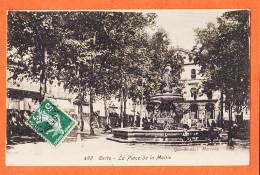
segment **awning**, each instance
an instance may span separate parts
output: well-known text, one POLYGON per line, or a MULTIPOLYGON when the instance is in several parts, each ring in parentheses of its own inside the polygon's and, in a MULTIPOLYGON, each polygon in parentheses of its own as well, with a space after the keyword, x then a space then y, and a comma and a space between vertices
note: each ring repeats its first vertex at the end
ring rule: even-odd
POLYGON ((64 99, 53 99, 54 102, 65 111, 69 113, 72 112, 74 112, 74 107, 68 100, 64 99))

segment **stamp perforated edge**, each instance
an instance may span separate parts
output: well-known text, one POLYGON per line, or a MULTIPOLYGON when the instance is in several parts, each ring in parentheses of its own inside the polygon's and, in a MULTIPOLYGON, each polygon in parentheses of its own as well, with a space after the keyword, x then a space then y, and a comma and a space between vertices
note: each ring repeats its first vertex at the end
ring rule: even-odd
POLYGON ((27 120, 25 123, 27 125, 31 128, 48 143, 53 147, 57 149, 65 139, 75 127, 78 123, 78 122, 68 115, 66 111, 65 111, 56 103, 51 100, 47 98, 44 98, 43 102, 47 99, 49 101, 58 108, 59 108, 59 110, 63 112, 66 115, 73 121, 76 122, 73 125, 64 136, 58 143, 59 144, 55 145, 46 138, 32 127, 31 125, 27 123, 28 121, 32 116, 41 106, 41 103, 39 106, 34 112, 27 120))

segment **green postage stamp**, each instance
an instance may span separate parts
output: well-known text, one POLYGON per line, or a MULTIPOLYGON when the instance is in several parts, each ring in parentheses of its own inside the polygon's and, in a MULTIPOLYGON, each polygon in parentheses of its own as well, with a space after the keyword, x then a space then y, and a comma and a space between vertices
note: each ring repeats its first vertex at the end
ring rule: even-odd
POLYGON ((77 122, 66 114, 51 102, 47 99, 44 100, 44 101, 31 117, 25 122, 29 125, 38 133, 48 141, 54 146, 57 147, 65 138, 75 126, 77 122))

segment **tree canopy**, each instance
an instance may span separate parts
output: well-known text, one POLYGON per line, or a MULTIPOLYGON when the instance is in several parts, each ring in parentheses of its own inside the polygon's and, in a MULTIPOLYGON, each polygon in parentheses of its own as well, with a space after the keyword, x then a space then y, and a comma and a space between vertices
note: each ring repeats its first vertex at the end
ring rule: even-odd
POLYGON ((40 90, 43 97, 44 97, 46 90, 47 76, 50 83, 54 79, 57 74, 55 67, 55 63, 57 62, 57 52, 63 37, 62 33, 62 21, 61 16, 54 12, 21 12, 15 11, 13 12, 8 12, 8 33, 7 46, 9 52, 15 49, 19 58, 16 61, 10 57, 8 59, 8 64, 16 64, 17 68, 14 70, 12 78, 16 79, 18 75, 22 75, 22 79, 25 78, 29 78, 33 80, 41 83, 40 90))
MULTIPOLYGON (((140 100, 144 97, 148 102, 151 95, 155 93, 161 86, 161 82, 162 70, 166 64, 170 64, 174 69, 173 79, 176 84, 181 72, 182 57, 174 56, 175 51, 170 47, 170 41, 167 33, 164 29, 160 29, 151 36, 145 29, 155 25, 156 14, 152 13, 132 12, 93 12, 89 11, 73 12, 38 12, 14 11, 8 13, 8 46, 9 54, 14 47, 19 57, 19 61, 15 63, 19 66, 14 71, 13 79, 18 75, 25 77, 29 77, 36 81, 40 81, 41 86, 40 90, 43 97, 46 91, 46 84, 51 83, 55 79, 62 80, 67 88, 72 92, 79 94, 78 98, 81 103, 85 96, 89 95, 92 108, 90 111, 93 113, 93 104, 94 96, 102 96, 103 98, 110 95, 115 95, 125 99, 140 100)), ((14 64, 14 59, 9 55, 8 60, 9 64, 14 64)))
POLYGON ((207 27, 202 29, 196 29, 196 44, 193 49, 195 53, 194 61, 201 66, 201 73, 207 77, 206 81, 204 81, 204 88, 206 92, 212 90, 221 90, 225 95, 226 99, 226 103, 232 106, 236 106, 237 111, 241 111, 241 107, 249 105, 249 84, 250 80, 249 61, 250 63, 249 54, 249 47, 250 27, 249 18, 250 12, 247 10, 240 10, 236 11, 225 12, 221 17, 217 18, 217 24, 208 23, 207 27))

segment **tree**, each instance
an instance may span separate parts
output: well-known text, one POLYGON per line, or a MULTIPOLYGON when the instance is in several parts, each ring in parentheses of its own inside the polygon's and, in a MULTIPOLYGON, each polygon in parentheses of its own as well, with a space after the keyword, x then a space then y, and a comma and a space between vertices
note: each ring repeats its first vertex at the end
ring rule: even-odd
POLYGON ((170 64, 173 69, 172 76, 173 81, 171 83, 171 87, 178 87, 178 81, 180 77, 182 70, 183 57, 175 52, 174 48, 169 47, 170 41, 168 35, 164 29, 160 29, 154 33, 151 37, 149 35, 145 36, 144 34, 145 39, 142 39, 143 43, 137 49, 137 56, 134 57, 139 60, 134 60, 131 64, 132 73, 129 79, 131 83, 127 84, 129 96, 134 101, 139 101, 141 105, 140 109, 142 114, 143 103, 150 103, 150 98, 159 91, 162 90, 162 77, 163 71, 166 65, 170 64))
POLYGON ((12 12, 8 12, 8 37, 7 44, 8 52, 15 49, 20 59, 14 63, 10 56, 8 59, 8 64, 16 64, 17 66, 13 73, 12 79, 16 79, 19 75, 23 78, 31 79, 37 82, 40 80, 40 91, 41 97, 40 101, 43 101, 46 91, 46 85, 48 81, 51 82, 58 76, 55 70, 54 63, 57 62, 56 57, 59 44, 62 38, 62 29, 61 25, 62 21, 60 17, 57 13, 53 12, 24 12, 14 11, 12 12))
MULTIPOLYGON (((137 64, 135 70, 135 75, 140 77, 146 80, 143 86, 144 94, 145 98, 148 103, 150 102, 150 97, 162 89, 162 76, 165 66, 169 64, 173 69, 172 73, 172 77, 171 87, 178 87, 179 83, 180 74, 182 71, 182 66, 184 59, 181 55, 177 54, 176 53, 174 48, 169 46, 170 42, 168 35, 164 29, 160 29, 153 34, 151 38, 148 39, 148 43, 146 44, 145 48, 140 57, 140 61, 136 63, 133 63, 133 65, 137 64)), ((141 84, 140 80, 138 84, 133 84, 133 89, 136 90, 132 92, 134 98, 140 97, 141 92, 140 88, 141 84)))
MULTIPOLYGON (((137 69, 136 65, 141 64, 140 52, 141 52, 147 42, 147 34, 144 29, 148 26, 153 24, 155 16, 154 14, 147 14, 146 16, 141 13, 134 13, 113 13, 112 17, 112 22, 106 21, 108 23, 106 28, 106 32, 110 34, 109 37, 114 44, 112 49, 110 49, 110 54, 108 55, 115 57, 109 62, 104 62, 100 65, 103 67, 114 65, 111 70, 112 70, 112 74, 117 76, 112 76, 114 83, 111 84, 111 80, 106 85, 103 80, 99 87, 103 90, 110 92, 118 93, 121 101, 120 114, 121 121, 123 121, 123 118, 126 118, 126 101, 129 96, 129 88, 135 79, 134 74, 137 69), (114 84, 118 85, 119 89, 117 89, 112 85, 114 84)), ((112 77, 108 75, 104 78, 112 77)), ((101 75, 106 74, 104 71, 101 75)))
MULTIPOLYGON (((196 29, 196 46, 194 46, 195 56, 194 61, 201 66, 201 73, 207 77, 206 81, 204 83, 204 88, 206 92, 213 90, 219 90, 222 94, 221 96, 225 95, 225 101, 226 105, 229 109, 229 117, 231 120, 233 107, 236 111, 240 112, 242 108, 248 106, 249 102, 249 38, 250 34, 249 17, 249 10, 239 10, 237 11, 232 11, 224 13, 221 17, 217 18, 217 24, 209 23, 205 29, 196 29)), ((223 111, 221 116, 223 118, 223 111)))
MULTIPOLYGON (((71 92, 78 93, 79 118, 82 122, 82 104, 86 96, 90 95, 90 122, 94 119, 93 103, 96 96, 100 96, 104 98, 104 103, 106 107, 106 99, 109 98, 109 94, 113 95, 120 94, 121 104, 121 117, 126 116, 126 100, 129 98, 135 101, 138 99, 142 100, 144 95, 149 102, 150 95, 156 92, 160 85, 161 69, 166 62, 170 62, 176 69, 176 76, 180 69, 177 63, 180 59, 173 59, 174 51, 169 49, 169 40, 166 32, 161 29, 150 38, 145 29, 155 24, 156 15, 152 13, 147 14, 132 12, 10 12, 8 18, 8 49, 16 48, 20 56, 20 60, 17 64, 21 65, 19 70, 15 70, 15 75, 23 75, 41 83, 40 90, 43 100, 46 90, 47 81, 51 83, 54 79, 62 80, 65 84, 65 88, 69 88, 71 92)), ((7 60, 12 63, 12 58, 7 60)))
POLYGON ((151 23, 151 15, 145 16, 141 13, 101 12, 77 12, 66 14, 64 28, 66 29, 64 32, 64 38, 62 51, 63 53, 58 66, 64 77, 66 79, 67 85, 79 92, 82 89, 89 92, 90 98, 90 111, 91 115, 90 123, 93 119, 93 102, 94 96, 102 95, 106 101, 107 94, 115 94, 119 91, 126 92, 123 83, 123 75, 131 71, 130 66, 133 61, 133 53, 136 51, 132 48, 137 45, 138 41, 142 41, 139 38, 142 34, 144 27, 151 23), (80 86, 77 85, 78 79, 80 77, 80 86), (76 76, 76 72, 79 72, 79 76, 76 76))
POLYGON ((82 105, 85 100, 85 98, 88 94, 90 97, 90 126, 94 119, 93 103, 99 78, 101 68, 102 60, 108 51, 101 43, 96 44, 100 39, 99 34, 103 32, 102 26, 99 20, 103 18, 99 15, 102 13, 88 12, 72 12, 65 14, 65 20, 64 24, 65 32, 64 38, 62 44, 61 54, 62 56, 58 65, 58 69, 63 76, 66 83, 65 86, 73 92, 77 92, 78 94, 77 100, 78 104, 79 113, 79 120, 81 124, 80 130, 82 131, 84 126, 83 117, 82 105))
POLYGON ((137 51, 134 61, 130 64, 131 74, 132 76, 131 83, 129 86, 129 94, 132 99, 141 101, 142 97, 142 92, 145 97, 145 99, 148 103, 150 100, 150 96, 156 92, 160 88, 161 82, 161 70, 163 66, 164 61, 168 53, 168 47, 170 43, 166 32, 162 29, 161 29, 155 33, 150 37, 148 36, 142 36, 146 38, 141 40, 143 41, 139 47, 140 48, 134 49, 137 51))

